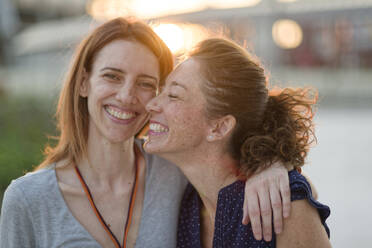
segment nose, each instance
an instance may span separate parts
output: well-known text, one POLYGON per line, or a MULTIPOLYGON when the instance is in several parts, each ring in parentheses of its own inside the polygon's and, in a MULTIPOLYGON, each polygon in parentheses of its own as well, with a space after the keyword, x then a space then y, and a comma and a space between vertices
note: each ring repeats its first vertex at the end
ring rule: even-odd
POLYGON ((127 81, 121 86, 116 95, 117 100, 118 100, 124 103, 125 104, 134 104, 138 103, 138 100, 136 92, 136 87, 135 82, 130 82, 127 81))
POLYGON ((161 94, 153 98, 148 102, 146 106, 146 110, 150 113, 159 112, 161 111, 160 100, 159 102, 161 95, 161 94))

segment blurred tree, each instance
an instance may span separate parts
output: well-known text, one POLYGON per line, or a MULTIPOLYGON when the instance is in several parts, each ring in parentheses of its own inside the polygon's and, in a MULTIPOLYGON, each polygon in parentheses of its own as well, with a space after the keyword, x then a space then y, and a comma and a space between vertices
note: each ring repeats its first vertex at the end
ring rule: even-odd
POLYGON ((42 153, 46 143, 48 142, 48 135, 55 135, 55 130, 53 114, 54 110, 50 108, 55 105, 44 99, 13 97, 11 98, 4 95, 0 98, 0 186, 0 199, 2 203, 2 193, 9 184, 11 180, 21 176, 30 171, 41 162, 43 157, 42 153))

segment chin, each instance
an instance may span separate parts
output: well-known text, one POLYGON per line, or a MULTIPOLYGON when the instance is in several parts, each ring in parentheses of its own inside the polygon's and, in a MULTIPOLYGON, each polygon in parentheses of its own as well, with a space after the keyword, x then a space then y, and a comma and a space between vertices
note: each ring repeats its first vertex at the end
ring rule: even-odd
POLYGON ((165 151, 164 146, 163 146, 158 142, 152 140, 151 137, 149 137, 144 144, 144 150, 148 153, 159 155, 160 155, 165 151))

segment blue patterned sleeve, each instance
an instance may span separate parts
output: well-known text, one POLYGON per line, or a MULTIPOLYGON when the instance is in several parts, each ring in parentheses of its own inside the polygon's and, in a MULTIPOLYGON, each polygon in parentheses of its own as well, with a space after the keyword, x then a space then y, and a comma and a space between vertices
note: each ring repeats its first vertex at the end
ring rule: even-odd
POLYGON ((312 206, 316 208, 320 216, 321 220, 322 223, 325 228, 328 235, 329 238, 330 236, 330 231, 326 223, 326 219, 329 217, 330 213, 330 209, 328 206, 321 203, 314 199, 312 193, 311 187, 309 183, 304 176, 300 174, 297 170, 293 170, 289 172, 289 178, 291 193, 291 201, 307 199, 312 206))

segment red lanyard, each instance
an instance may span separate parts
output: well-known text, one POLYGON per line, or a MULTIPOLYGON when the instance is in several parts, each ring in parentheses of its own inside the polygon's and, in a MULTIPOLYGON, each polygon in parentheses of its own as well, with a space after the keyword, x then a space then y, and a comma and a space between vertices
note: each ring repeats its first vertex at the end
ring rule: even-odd
MULTIPOLYGON (((107 233, 114 244, 117 248, 121 248, 120 243, 117 238, 112 232, 109 227, 104 220, 102 216, 94 203, 92 195, 77 166, 75 166, 75 170, 87 197, 94 212, 96 216, 107 233)), ((137 191, 138 187, 138 166, 139 168, 138 161, 138 152, 135 146, 135 173, 134 184, 132 188, 127 216, 127 218, 125 226, 123 244, 123 248, 125 248, 129 231, 131 225, 136 196, 137 191)))

